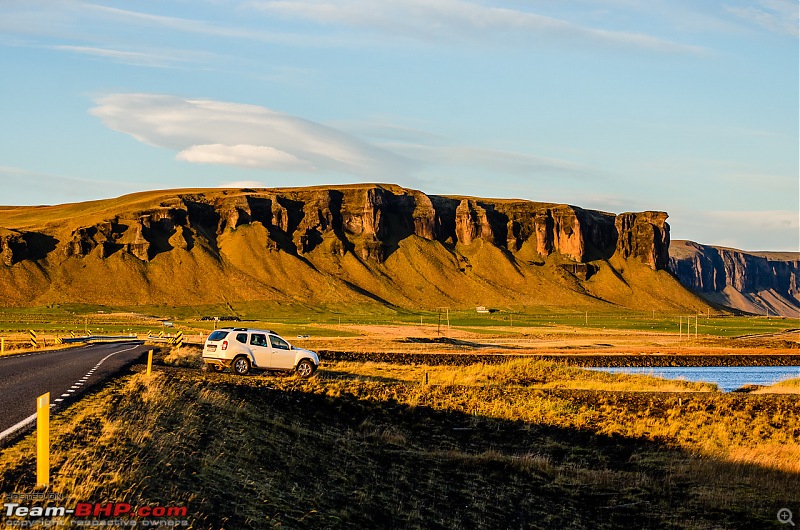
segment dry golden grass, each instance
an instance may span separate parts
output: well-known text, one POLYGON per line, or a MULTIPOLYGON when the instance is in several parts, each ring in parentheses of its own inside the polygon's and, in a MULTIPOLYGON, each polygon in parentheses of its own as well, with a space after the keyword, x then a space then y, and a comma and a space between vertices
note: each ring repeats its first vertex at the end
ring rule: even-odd
MULTIPOLYGON (((773 503, 785 503, 800 486, 797 464, 800 420, 795 403, 785 396, 757 396, 703 393, 609 392, 538 389, 515 383, 477 383, 486 368, 494 368, 493 374, 511 378, 518 370, 483 366, 465 374, 461 383, 424 384, 335 378, 245 377, 178 369, 129 376, 53 417, 52 490, 70 499, 187 505, 193 528, 261 528, 273 526, 296 528, 379 528, 391 525, 432 528, 564 527, 587 528, 762 528, 774 519, 773 503)), ((29 491, 33 482, 33 436, 0 454, 0 491, 29 491)))
POLYGON ((192 346, 185 346, 178 348, 169 348, 168 354, 162 358, 162 363, 169 366, 182 367, 198 368, 202 366, 202 350, 200 347, 192 346))
POLYGON ((552 362, 530 359, 518 359, 497 365, 478 364, 467 366, 429 366, 366 362, 340 362, 325 364, 322 377, 335 377, 357 379, 368 381, 399 381, 411 383, 427 382, 433 385, 467 385, 522 386, 539 389, 565 389, 607 391, 666 392, 717 392, 717 386, 710 383, 670 380, 642 375, 615 374, 578 368, 552 362))
POLYGON ((756 390, 751 393, 756 394, 796 394, 800 393, 800 378, 797 378, 780 381, 770 386, 756 390))

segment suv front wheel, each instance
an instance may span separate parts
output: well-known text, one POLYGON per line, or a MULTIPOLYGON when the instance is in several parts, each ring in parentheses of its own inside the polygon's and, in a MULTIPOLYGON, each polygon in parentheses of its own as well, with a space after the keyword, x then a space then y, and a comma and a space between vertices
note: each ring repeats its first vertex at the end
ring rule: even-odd
POLYGON ((233 373, 237 375, 245 375, 250 372, 251 365, 249 359, 243 356, 241 356, 236 358, 233 362, 231 366, 233 373))
POLYGON ((315 368, 312 362, 307 359, 302 359, 298 364, 296 368, 296 373, 301 377, 306 378, 311 376, 314 372, 315 368))

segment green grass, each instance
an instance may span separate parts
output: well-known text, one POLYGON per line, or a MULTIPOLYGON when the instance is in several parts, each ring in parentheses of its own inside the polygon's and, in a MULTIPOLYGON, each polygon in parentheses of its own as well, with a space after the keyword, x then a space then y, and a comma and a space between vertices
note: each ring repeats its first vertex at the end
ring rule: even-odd
MULTIPOLYGON (((161 306, 121 307, 62 305, 28 308, 3 308, 0 312, 0 332, 23 332, 30 328, 56 332, 83 331, 88 317, 91 330, 105 333, 144 332, 161 329, 155 318, 172 320, 185 329, 212 330, 215 323, 199 321, 202 316, 218 316, 233 315, 249 320, 240 324, 233 322, 219 322, 216 327, 231 325, 266 327, 288 335, 307 334, 320 337, 350 337, 359 335, 337 327, 341 325, 418 325, 421 318, 424 325, 447 325, 446 314, 431 311, 413 312, 403 310, 379 312, 357 307, 326 310, 295 305, 285 306, 256 302, 225 305, 167 307, 161 306), (110 314, 117 312, 132 312, 143 316, 131 318, 110 314)), ((683 319, 683 331, 686 332, 686 314, 655 315, 651 312, 629 311, 603 312, 582 312, 555 309, 545 312, 498 312, 478 315, 474 310, 451 310, 449 319, 451 327, 486 334, 512 334, 520 332, 521 328, 607 330, 626 330, 659 333, 679 333, 679 319, 683 319)), ((779 332, 800 327, 800 319, 733 316, 699 316, 697 322, 698 336, 729 337, 779 332)), ((694 333, 694 320, 692 316, 690 332, 694 333)))

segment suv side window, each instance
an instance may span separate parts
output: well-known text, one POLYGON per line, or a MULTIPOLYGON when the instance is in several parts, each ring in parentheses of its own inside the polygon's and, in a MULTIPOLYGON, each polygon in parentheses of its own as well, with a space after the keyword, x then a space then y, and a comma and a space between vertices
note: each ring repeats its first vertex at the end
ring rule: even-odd
POLYGON ((266 347, 268 346, 265 334, 257 334, 253 333, 250 338, 250 344, 256 346, 261 346, 266 347))
POLYGON ((288 343, 284 340, 276 336, 270 335, 270 339, 273 349, 289 350, 290 348, 288 343))
POLYGON ((236 335, 236 340, 239 342, 243 344, 247 344, 247 334, 245 333, 240 333, 236 335))

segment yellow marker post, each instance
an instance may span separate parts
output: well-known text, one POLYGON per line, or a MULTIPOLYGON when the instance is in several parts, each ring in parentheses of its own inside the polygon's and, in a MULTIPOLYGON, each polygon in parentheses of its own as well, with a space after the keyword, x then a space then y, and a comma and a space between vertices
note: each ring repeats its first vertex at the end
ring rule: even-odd
POLYGON ((4 355, 5 349, 5 340, 4 338, 0 338, 0 355, 4 355))
POLYGON ((153 350, 148 351, 148 358, 146 374, 148 376, 152 375, 151 374, 152 360, 153 354, 153 350))
POLYGON ((49 422, 50 400, 50 393, 48 392, 38 397, 37 402, 37 485, 44 487, 49 486, 49 474, 50 466, 49 457, 50 445, 49 422))

